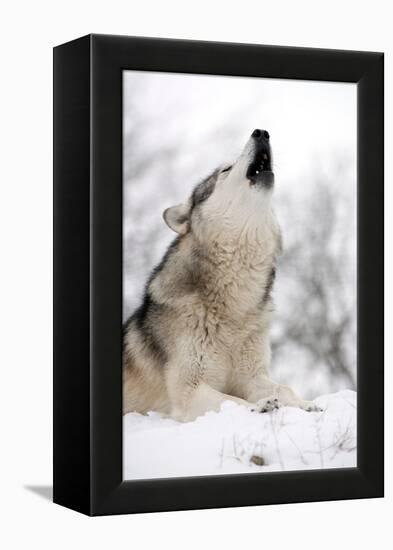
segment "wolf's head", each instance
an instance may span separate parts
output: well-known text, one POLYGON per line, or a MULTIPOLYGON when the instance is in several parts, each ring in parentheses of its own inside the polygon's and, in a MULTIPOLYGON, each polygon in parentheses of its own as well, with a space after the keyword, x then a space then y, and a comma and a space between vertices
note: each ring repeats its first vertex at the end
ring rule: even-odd
POLYGON ((166 209, 163 214, 164 220, 171 229, 181 235, 191 232, 202 238, 208 233, 217 236, 224 232, 241 232, 246 228, 257 228, 265 225, 271 214, 270 202, 274 183, 274 175, 272 169, 272 157, 269 134, 266 130, 255 129, 251 135, 238 159, 233 165, 220 168, 216 170, 207 178, 196 186, 188 200, 184 203, 166 209))

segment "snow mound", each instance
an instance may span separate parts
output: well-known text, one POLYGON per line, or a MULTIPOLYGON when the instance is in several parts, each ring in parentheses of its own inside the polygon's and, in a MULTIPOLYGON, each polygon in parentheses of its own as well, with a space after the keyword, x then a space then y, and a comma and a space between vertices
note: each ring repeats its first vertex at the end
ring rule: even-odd
POLYGON ((333 394, 320 397, 314 400, 324 411, 320 413, 309 413, 297 408, 287 407, 265 414, 252 413, 246 408, 228 401, 223 404, 220 412, 209 412, 190 423, 180 423, 152 411, 147 416, 132 412, 125 416, 123 422, 123 479, 132 479, 263 472, 289 470, 304 470, 326 468, 356 467, 356 392, 346 390, 333 394))

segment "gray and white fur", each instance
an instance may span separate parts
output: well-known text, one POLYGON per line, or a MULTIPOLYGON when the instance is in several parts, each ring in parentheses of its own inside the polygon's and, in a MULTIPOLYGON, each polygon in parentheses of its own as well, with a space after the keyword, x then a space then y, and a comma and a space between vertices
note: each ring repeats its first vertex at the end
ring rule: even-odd
POLYGON ((130 318, 124 327, 123 374, 123 412, 137 411, 143 414, 153 409, 180 421, 190 421, 210 410, 218 411, 224 401, 229 400, 246 406, 255 411, 266 412, 281 406, 295 406, 310 411, 319 410, 313 402, 302 400, 290 387, 272 382, 268 375, 271 358, 269 330, 273 308, 271 294, 275 277, 276 259, 281 250, 281 233, 272 208, 274 182, 269 135, 265 130, 254 130, 237 161, 231 166, 218 169, 196 186, 187 202, 164 210, 164 220, 177 236, 148 280, 142 305, 130 318))

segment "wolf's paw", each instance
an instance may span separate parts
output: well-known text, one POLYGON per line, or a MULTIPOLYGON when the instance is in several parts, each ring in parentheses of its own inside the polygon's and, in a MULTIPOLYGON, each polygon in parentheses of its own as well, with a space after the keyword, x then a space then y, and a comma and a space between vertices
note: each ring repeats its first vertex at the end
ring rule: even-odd
POLYGON ((301 401, 298 406, 302 409, 308 412, 323 412, 323 409, 311 401, 301 401))
POLYGON ((267 398, 261 399, 251 408, 251 411, 262 413, 270 412, 281 407, 282 405, 278 399, 272 396, 267 398))

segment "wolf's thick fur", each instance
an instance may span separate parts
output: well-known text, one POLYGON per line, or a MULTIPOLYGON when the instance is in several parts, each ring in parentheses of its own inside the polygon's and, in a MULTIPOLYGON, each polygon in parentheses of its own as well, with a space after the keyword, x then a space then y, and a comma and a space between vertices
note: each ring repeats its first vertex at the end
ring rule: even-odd
POLYGON ((271 207, 273 180, 268 139, 255 139, 255 131, 237 162, 229 168, 218 170, 197 186, 186 203, 164 211, 164 220, 178 235, 147 283, 143 304, 131 317, 124 328, 123 379, 123 412, 136 411, 143 413, 152 410, 159 411, 179 420, 189 421, 209 410, 218 410, 226 399, 263 412, 284 405, 296 406, 309 410, 318 410, 312 402, 302 400, 288 387, 274 383, 268 377, 270 359, 269 328, 272 311, 271 292, 274 280, 276 259, 281 249, 280 230, 271 207), (266 160, 262 171, 250 174, 252 163, 261 158, 261 150, 266 160))

